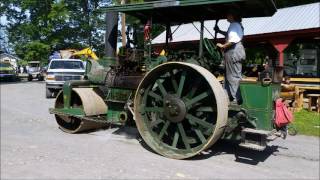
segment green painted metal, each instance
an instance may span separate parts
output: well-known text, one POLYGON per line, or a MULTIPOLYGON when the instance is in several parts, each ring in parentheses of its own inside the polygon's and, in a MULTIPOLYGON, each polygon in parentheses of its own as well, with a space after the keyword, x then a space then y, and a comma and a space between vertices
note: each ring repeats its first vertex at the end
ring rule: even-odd
POLYGON ((63 92, 63 96, 64 108, 68 109, 69 108, 71 107, 72 89, 74 87, 80 87, 78 86, 85 87, 90 87, 95 86, 89 83, 91 82, 84 80, 75 80, 73 81, 66 81, 63 86, 62 90, 63 92))
POLYGON ((210 86, 204 77, 200 73, 185 65, 177 66, 168 64, 165 66, 163 65, 158 72, 149 73, 140 86, 137 94, 141 94, 139 102, 135 101, 135 105, 139 107, 139 113, 142 117, 136 119, 136 124, 139 124, 141 135, 147 143, 159 153, 172 158, 184 158, 189 157, 201 150, 206 148, 211 141, 214 133, 217 121, 216 101, 214 95, 210 86), (196 89, 192 88, 199 81, 204 82, 196 89), (192 94, 188 93, 190 89, 194 89, 192 94), (172 85, 176 83, 176 88, 172 85))
POLYGON ((110 102, 114 102, 125 103, 131 98, 132 98, 132 94, 134 94, 134 91, 130 89, 126 89, 113 87, 110 87, 108 91, 108 94, 106 98, 106 101, 110 102))
POLYGON ((122 125, 126 122, 125 121, 121 121, 119 117, 120 117, 120 114, 124 111, 123 108, 124 107, 117 107, 114 105, 113 104, 112 109, 109 109, 106 116, 106 121, 112 124, 122 125))
POLYGON ((63 87, 62 91, 63 89, 63 97, 64 107, 65 109, 69 109, 71 106, 71 100, 72 86, 71 88, 70 84, 66 83, 64 83, 63 87))
POLYGON ((247 110, 249 117, 255 119, 256 117, 256 123, 257 129, 270 130, 273 128, 273 122, 272 122, 274 115, 274 99, 279 98, 280 90, 280 84, 278 84, 262 85, 261 82, 241 82, 240 86, 242 98, 243 98, 243 102, 242 107, 247 110))
POLYGON ((121 120, 120 116, 122 113, 126 113, 125 108, 127 101, 133 98, 132 95, 133 93, 134 95, 134 91, 130 89, 118 88, 114 87, 110 87, 108 91, 108 93, 105 99, 108 105, 108 110, 106 118, 109 123, 122 125, 126 122, 123 120, 121 120))

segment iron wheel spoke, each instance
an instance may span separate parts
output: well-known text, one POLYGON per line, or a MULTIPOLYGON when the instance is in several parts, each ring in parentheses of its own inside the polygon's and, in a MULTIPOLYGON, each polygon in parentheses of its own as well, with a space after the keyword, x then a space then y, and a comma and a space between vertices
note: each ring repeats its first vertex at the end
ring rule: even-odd
POLYGON ((164 96, 168 93, 167 92, 162 83, 163 82, 160 82, 159 78, 156 82, 156 83, 158 86, 163 96, 164 96))
POLYGON ((150 91, 148 95, 156 99, 157 100, 162 101, 163 98, 159 95, 152 91, 150 91))
POLYGON ((199 138, 200 140, 203 144, 207 142, 207 141, 202 132, 198 129, 194 129, 194 130, 196 134, 199 138))
POLYGON ((212 92, 207 91, 205 92, 204 92, 197 96, 189 100, 185 103, 187 107, 191 107, 191 106, 199 101, 200 101, 205 98, 209 96, 211 93, 212 92))
POLYGON ((167 130, 168 126, 170 125, 170 121, 166 121, 166 122, 161 130, 159 136, 160 141, 167 130))
POLYGON ((211 129, 208 129, 202 133, 205 135, 210 136, 211 135, 213 130, 215 129, 216 125, 213 125, 211 129))
POLYGON ((203 119, 198 118, 190 114, 187 114, 186 116, 186 120, 187 118, 190 122, 192 124, 196 123, 208 129, 212 129, 213 127, 214 126, 203 119))
POLYGON ((165 121, 159 118, 157 120, 153 121, 151 121, 150 126, 152 128, 158 125, 159 124, 164 122, 165 121))
POLYGON ((186 78, 186 71, 183 71, 181 75, 179 84, 177 92, 178 97, 181 97, 184 85, 186 78))
POLYGON ((179 135, 178 131, 175 131, 175 132, 172 144, 173 147, 176 147, 178 142, 179 136, 179 135))
POLYGON ((191 90, 187 96, 188 98, 192 98, 197 90, 198 88, 198 86, 194 86, 194 88, 193 86, 191 90))
POLYGON ((170 72, 171 79, 170 77, 171 81, 171 82, 175 91, 176 93, 178 89, 178 84, 175 78, 173 77, 175 77, 173 71, 170 72))
POLYGON ((144 109, 144 112, 161 112, 159 113, 163 112, 164 112, 164 111, 163 107, 145 107, 141 109, 144 109))
POLYGON ((205 107, 206 106, 202 106, 198 108, 197 107, 196 111, 207 112, 216 112, 216 110, 212 107, 209 106, 205 107))
POLYGON ((189 99, 193 97, 198 89, 198 88, 201 83, 201 79, 197 78, 195 82, 196 84, 192 86, 191 90, 189 92, 184 98, 189 98, 189 99))
POLYGON ((188 144, 188 139, 186 135, 185 131, 182 124, 180 123, 178 123, 178 128, 182 138, 182 140, 187 150, 188 149, 189 150, 191 148, 189 142, 188 144))

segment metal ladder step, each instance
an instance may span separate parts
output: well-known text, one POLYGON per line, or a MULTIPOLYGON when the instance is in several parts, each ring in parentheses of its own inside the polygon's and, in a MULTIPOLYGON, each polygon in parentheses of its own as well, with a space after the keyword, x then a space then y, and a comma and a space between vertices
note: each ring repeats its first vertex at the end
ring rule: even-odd
POLYGON ((260 151, 264 151, 266 147, 267 146, 256 145, 258 144, 246 143, 240 143, 239 146, 244 148, 249 149, 260 151))
POLYGON ((271 132, 263 130, 259 130, 250 128, 246 128, 241 131, 241 143, 238 145, 241 147, 254 150, 261 151, 265 150, 265 149, 267 145, 267 137, 270 136, 271 132))

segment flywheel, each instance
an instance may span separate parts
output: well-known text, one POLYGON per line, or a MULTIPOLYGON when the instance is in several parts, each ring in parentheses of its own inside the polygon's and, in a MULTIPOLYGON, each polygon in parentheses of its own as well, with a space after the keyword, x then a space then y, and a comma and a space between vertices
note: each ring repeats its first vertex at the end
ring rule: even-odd
POLYGON ((134 106, 134 111, 137 128, 143 139, 153 150, 162 155, 170 158, 181 159, 192 157, 214 144, 221 136, 227 123, 228 113, 228 99, 220 83, 209 71, 202 67, 194 64, 179 62, 170 62, 158 66, 146 74, 144 78, 140 83, 135 95, 134 106))

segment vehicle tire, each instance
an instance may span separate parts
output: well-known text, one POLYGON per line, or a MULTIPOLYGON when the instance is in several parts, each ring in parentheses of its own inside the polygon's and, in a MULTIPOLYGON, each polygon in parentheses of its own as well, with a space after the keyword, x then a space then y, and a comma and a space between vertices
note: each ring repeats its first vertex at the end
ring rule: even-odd
POLYGON ((289 124, 288 130, 288 134, 292 136, 294 136, 298 134, 298 133, 297 129, 293 126, 290 126, 289 124))
POLYGON ((33 79, 32 75, 29 75, 28 77, 28 81, 32 81, 33 79))
POLYGON ((13 76, 8 78, 8 82, 14 82, 14 77, 13 76))
POLYGON ((44 79, 44 77, 43 76, 39 76, 38 79, 38 81, 43 81, 44 79))
POLYGON ((56 98, 60 91, 61 90, 54 90, 52 94, 52 98, 56 98))
POLYGON ((46 88, 46 98, 52 98, 52 91, 48 88, 46 88))

